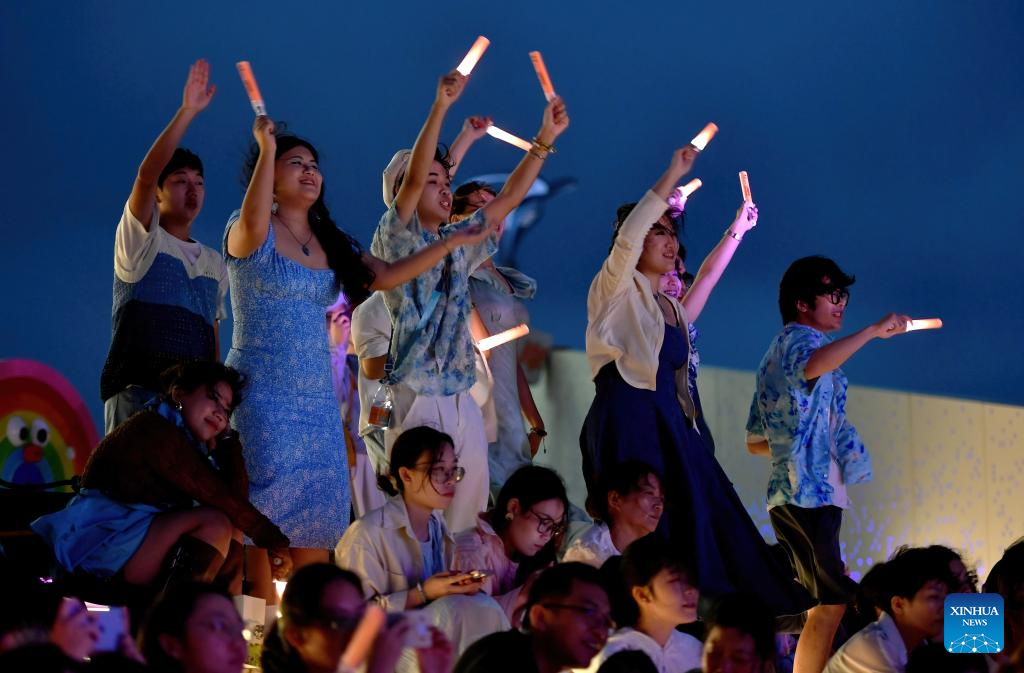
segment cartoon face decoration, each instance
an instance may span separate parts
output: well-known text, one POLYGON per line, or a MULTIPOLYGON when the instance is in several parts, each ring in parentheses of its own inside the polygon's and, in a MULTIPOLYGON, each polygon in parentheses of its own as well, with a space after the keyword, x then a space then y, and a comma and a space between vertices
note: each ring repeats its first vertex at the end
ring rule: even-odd
POLYGON ((0 366, 0 481, 18 484, 38 484, 62 481, 82 472, 88 455, 98 441, 98 434, 86 407, 78 393, 59 373, 43 364, 28 360, 1 360, 0 366))

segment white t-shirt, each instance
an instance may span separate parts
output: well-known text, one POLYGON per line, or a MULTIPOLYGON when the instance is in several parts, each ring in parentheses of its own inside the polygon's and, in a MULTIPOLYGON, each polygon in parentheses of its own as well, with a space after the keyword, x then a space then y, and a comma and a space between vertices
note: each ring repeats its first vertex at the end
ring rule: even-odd
POLYGON ((684 673, 701 666, 702 643, 691 635, 674 630, 663 648, 648 635, 629 627, 618 630, 610 636, 604 648, 593 658, 589 667, 584 669, 585 673, 596 673, 600 666, 612 655, 622 650, 636 650, 646 653, 660 673, 684 673))
POLYGON ((600 568, 609 557, 621 555, 621 551, 617 549, 611 539, 609 526, 602 523, 594 523, 582 531, 567 547, 561 558, 561 562, 582 562, 600 568))

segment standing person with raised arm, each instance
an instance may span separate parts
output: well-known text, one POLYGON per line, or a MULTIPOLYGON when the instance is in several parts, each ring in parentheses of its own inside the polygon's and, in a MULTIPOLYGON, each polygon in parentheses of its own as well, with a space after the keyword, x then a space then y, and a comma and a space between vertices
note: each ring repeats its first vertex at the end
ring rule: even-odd
POLYGON ((558 137, 568 126, 569 118, 561 98, 555 98, 545 108, 542 126, 534 143, 496 197, 467 220, 448 224, 453 201, 448 164, 437 148, 442 122, 449 108, 460 96, 467 78, 454 71, 441 77, 430 112, 412 151, 399 151, 384 172, 384 199, 389 205, 373 238, 372 251, 386 261, 412 254, 428 245, 445 244, 461 232, 480 229, 488 233, 487 241, 455 251, 413 283, 383 293, 394 327, 390 355, 393 365, 389 380, 394 395, 394 415, 385 433, 386 451, 405 427, 430 424, 452 435, 466 476, 447 515, 449 527, 456 532, 475 526, 476 514, 486 509, 489 487, 486 437, 480 410, 468 391, 475 381, 474 348, 467 324, 471 306, 468 285, 469 274, 497 250, 493 223, 500 222, 526 195, 558 137))
POLYGON ((226 313, 224 302, 228 287, 227 271, 219 253, 191 239, 191 227, 202 208, 205 194, 203 165, 198 155, 177 146, 190 124, 209 104, 217 88, 209 83, 209 64, 202 58, 191 65, 179 109, 142 160, 115 234, 112 340, 100 379, 100 391, 104 404, 104 426, 107 433, 127 419, 160 393, 159 375, 171 366, 191 361, 220 359, 218 325, 226 313))
MULTIPOLYGON (((700 593, 712 597, 739 590, 757 593, 778 615, 800 613, 810 605, 809 597, 775 561, 722 468, 704 446, 694 424, 694 408, 687 384, 689 350, 687 312, 683 305, 659 291, 662 274, 674 270, 679 244, 673 223, 667 214, 669 196, 694 162, 698 150, 691 145, 674 151, 667 170, 639 203, 619 207, 617 229, 609 255, 591 285, 588 297, 587 355, 597 391, 580 436, 584 473, 591 501, 596 498, 603 474, 629 459, 642 460, 662 476, 666 485, 664 514, 659 528, 695 572, 700 593)), ((747 200, 725 234, 730 238, 742 237, 757 221, 757 208, 747 200)))
POLYGON ((796 569, 797 577, 819 604, 811 609, 797 646, 794 673, 821 673, 829 656, 831 645, 847 604, 855 598, 856 584, 845 575, 839 544, 842 511, 850 506, 846 486, 871 480, 871 461, 860 437, 845 416, 847 379, 840 366, 874 338, 887 338, 906 331, 908 316, 892 314, 834 343, 827 334, 840 330, 854 278, 843 272, 833 260, 818 256, 797 259, 786 271, 780 284, 778 301, 784 327, 773 340, 761 362, 746 429, 749 452, 772 457, 767 502, 773 529, 796 569))

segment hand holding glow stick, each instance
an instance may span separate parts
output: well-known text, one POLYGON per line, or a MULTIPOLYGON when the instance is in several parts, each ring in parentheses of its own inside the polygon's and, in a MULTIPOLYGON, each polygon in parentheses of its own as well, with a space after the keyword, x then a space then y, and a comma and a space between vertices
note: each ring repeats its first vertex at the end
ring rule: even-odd
POLYGON ((539 51, 532 51, 529 54, 542 89, 544 93, 546 100, 550 102, 554 98, 556 94, 541 54, 539 51))
POLYGON ((367 659, 378 634, 384 626, 386 621, 386 613, 379 605, 369 604, 338 663, 337 669, 339 673, 357 670, 367 659))
POLYGON ((481 353, 498 346, 522 337, 529 333, 529 327, 524 323, 512 328, 480 340, 476 344, 481 353))
POLYGON ((752 201, 752 196, 747 171, 741 171, 738 173, 743 199, 745 201, 752 201))
POLYGON ((719 129, 715 123, 712 122, 707 124, 701 132, 689 143, 694 146, 699 151, 703 151, 719 129))
POLYGON ((915 319, 908 321, 906 328, 906 332, 922 330, 939 329, 943 327, 943 323, 941 319, 935 318, 930 319, 915 319))
POLYGON ((677 190, 683 199, 686 199, 702 186, 702 182, 699 178, 695 178, 684 185, 677 188, 677 190))
POLYGON ((247 61, 241 61, 235 64, 247 93, 254 112, 257 116, 264 116, 268 114, 265 105, 254 76, 250 63, 247 61))
POLYGON ((489 39, 481 35, 476 40, 462 61, 456 69, 459 73, 468 77, 488 47, 490 43, 489 39))
POLYGON ((487 128, 486 133, 495 138, 520 148, 525 151, 530 151, 532 147, 531 143, 525 140, 492 125, 487 128))

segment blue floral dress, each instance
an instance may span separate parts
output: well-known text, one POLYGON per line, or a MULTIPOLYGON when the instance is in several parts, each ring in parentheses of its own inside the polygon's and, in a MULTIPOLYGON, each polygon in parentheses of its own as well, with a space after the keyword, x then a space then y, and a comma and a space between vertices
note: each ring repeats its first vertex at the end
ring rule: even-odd
POLYGON ((240 435, 250 479, 250 501, 284 531, 294 547, 326 549, 334 548, 350 521, 350 488, 341 417, 333 386, 325 310, 337 300, 333 270, 312 270, 276 252, 274 226, 270 224, 265 242, 248 258, 238 259, 227 253, 227 232, 238 219, 239 211, 232 213, 225 231, 224 252, 229 274, 234 325, 232 347, 225 362, 247 376, 241 404, 232 415, 233 426, 240 435))

